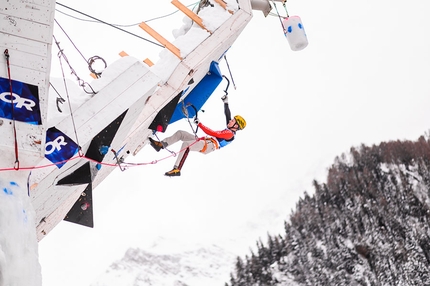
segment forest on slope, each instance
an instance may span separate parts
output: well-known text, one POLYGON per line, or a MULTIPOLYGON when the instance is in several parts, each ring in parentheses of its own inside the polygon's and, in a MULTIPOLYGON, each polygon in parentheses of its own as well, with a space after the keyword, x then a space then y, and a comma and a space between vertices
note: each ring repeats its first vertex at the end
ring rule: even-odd
POLYGON ((285 233, 278 235, 268 235, 267 242, 257 241, 257 248, 244 258, 237 257, 235 271, 226 286, 288 285, 430 285, 430 231, 429 227, 430 215, 430 139, 422 135, 417 141, 396 141, 384 142, 378 145, 353 147, 348 154, 343 154, 335 159, 333 165, 329 168, 326 183, 313 182, 315 193, 311 196, 305 192, 290 216, 289 222, 285 222, 285 233))

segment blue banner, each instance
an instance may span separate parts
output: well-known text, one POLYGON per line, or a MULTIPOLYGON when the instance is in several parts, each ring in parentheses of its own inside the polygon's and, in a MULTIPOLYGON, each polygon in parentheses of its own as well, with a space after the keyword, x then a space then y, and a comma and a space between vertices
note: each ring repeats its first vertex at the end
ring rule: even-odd
POLYGON ((35 125, 40 125, 41 123, 38 88, 37 86, 21 82, 0 77, 0 117, 3 118, 24 122, 35 125), (12 86, 12 94, 11 91, 11 84, 12 86))
POLYGON ((45 157, 53 163, 59 168, 60 168, 71 158, 77 153, 79 146, 75 142, 62 132, 54 127, 52 127, 46 131, 46 136, 45 153, 45 157))

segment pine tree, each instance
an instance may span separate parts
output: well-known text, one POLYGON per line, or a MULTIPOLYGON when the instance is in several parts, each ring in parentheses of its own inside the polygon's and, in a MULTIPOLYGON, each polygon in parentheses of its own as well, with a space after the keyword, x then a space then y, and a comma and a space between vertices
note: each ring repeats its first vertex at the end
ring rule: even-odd
POLYGON ((384 142, 378 145, 353 147, 349 153, 336 157, 334 163, 329 169, 326 183, 313 182, 314 195, 310 196, 306 191, 300 199, 290 217, 289 222, 284 221, 285 233, 275 236, 268 235, 267 247, 259 240, 257 244, 257 253, 236 264, 236 274, 231 276, 231 285, 245 285, 250 286, 265 285, 284 285, 285 281, 294 280, 297 285, 430 285, 430 225, 430 142, 422 135, 416 142, 408 141, 384 142), (274 272, 283 273, 283 277, 273 278, 274 272))

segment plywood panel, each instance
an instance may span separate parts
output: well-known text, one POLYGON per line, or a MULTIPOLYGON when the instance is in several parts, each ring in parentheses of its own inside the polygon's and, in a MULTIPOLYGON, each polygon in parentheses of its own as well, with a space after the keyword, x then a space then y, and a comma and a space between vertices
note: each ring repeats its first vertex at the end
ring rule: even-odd
POLYGON ((14 51, 19 51, 27 53, 31 55, 35 55, 46 58, 50 56, 48 52, 48 47, 50 50, 50 46, 47 43, 39 42, 23 38, 8 34, 4 34, 0 33, 0 47, 2 52, 7 48, 11 54, 14 51))
MULTIPOLYGON (((0 6, 0 13, 3 13, 13 18, 23 19, 34 22, 39 23, 46 25, 51 25, 53 18, 52 14, 53 12, 53 8, 35 3, 26 3, 23 1, 4 1, 0 6)), ((46 1, 50 3, 53 1, 46 1)))
POLYGON ((25 38, 45 43, 52 43, 52 26, 47 25, 23 19, 8 15, 9 14, 0 13, 0 32, 14 35, 25 38))

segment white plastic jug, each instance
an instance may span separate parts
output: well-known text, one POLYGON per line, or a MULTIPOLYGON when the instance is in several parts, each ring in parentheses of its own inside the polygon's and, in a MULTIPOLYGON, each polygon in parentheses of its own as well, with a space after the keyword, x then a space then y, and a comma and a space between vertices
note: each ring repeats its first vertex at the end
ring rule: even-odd
POLYGON ((299 16, 291 16, 289 17, 284 19, 282 23, 285 31, 285 35, 289 43, 290 47, 293 51, 299 51, 304 49, 308 44, 308 42, 304 27, 299 16))

